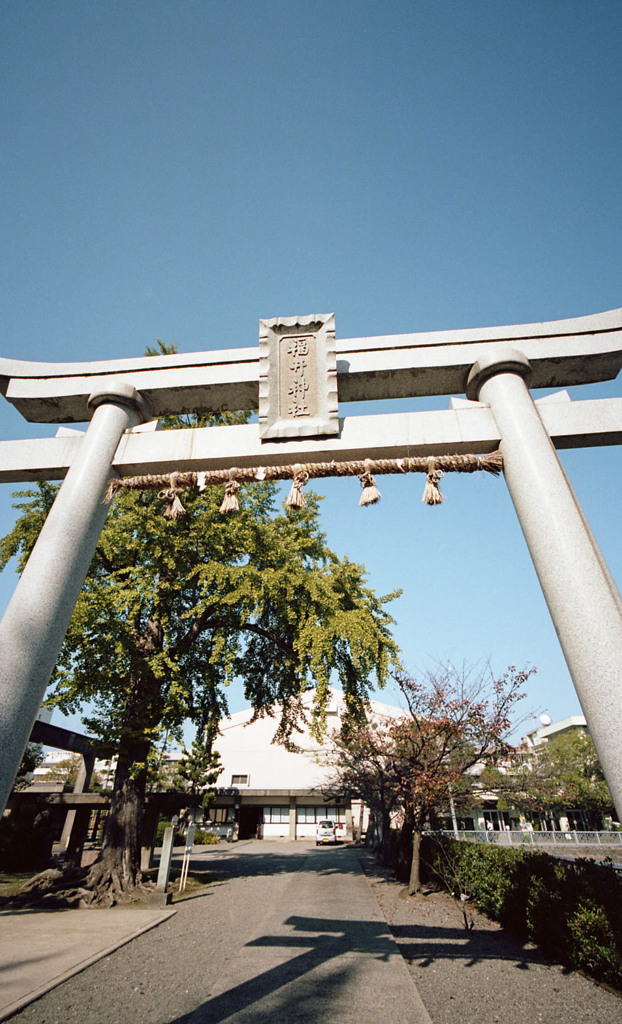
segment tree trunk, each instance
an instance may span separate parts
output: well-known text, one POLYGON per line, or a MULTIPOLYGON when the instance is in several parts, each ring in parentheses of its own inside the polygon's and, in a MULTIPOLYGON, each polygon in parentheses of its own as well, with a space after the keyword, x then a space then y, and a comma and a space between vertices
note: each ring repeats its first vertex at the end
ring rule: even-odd
POLYGON ((420 856, 421 832, 415 830, 413 833, 413 841, 412 858, 410 870, 410 875, 408 887, 408 894, 413 895, 421 891, 422 887, 420 875, 420 856))
POLYGON ((414 825, 414 816, 410 805, 406 804, 404 811, 404 818, 399 837, 397 846, 396 861, 396 874, 398 878, 404 881, 408 880, 412 861, 412 841, 414 825))
POLYGON ((147 891, 142 885, 141 864, 141 842, 146 783, 145 771, 132 778, 132 768, 137 763, 144 763, 150 745, 144 742, 135 742, 131 744, 123 744, 118 760, 110 809, 108 816, 101 856, 88 873, 86 885, 94 890, 93 903, 110 906, 117 902, 128 902, 144 898, 147 891))
POLYGON ((377 816, 374 808, 370 806, 368 825, 366 834, 365 845, 375 850, 377 846, 377 816))
POLYGON ((394 863, 394 853, 391 840, 391 818, 390 813, 384 806, 382 809, 382 818, 381 862, 384 867, 392 867, 394 863))

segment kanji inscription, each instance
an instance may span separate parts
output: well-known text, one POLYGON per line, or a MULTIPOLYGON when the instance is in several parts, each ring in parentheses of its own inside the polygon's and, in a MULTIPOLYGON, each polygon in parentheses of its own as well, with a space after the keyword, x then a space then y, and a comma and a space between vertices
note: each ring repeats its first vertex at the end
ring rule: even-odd
POLYGON ((279 411, 282 417, 286 407, 286 416, 295 418, 316 415, 317 398, 313 370, 315 355, 313 349, 314 341, 313 337, 287 338, 280 340, 280 374, 281 386, 279 400, 279 411))
POLYGON ((336 366, 334 335, 334 315, 299 318, 283 318, 260 322, 260 365, 259 414, 260 434, 262 438, 281 438, 325 435, 338 433, 336 366))

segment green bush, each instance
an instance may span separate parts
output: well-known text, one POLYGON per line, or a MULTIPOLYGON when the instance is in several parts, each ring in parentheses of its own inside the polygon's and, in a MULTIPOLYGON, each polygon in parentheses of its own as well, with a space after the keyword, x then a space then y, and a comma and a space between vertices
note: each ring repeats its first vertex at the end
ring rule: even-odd
MULTIPOLYGON (((172 821, 169 819, 160 818, 157 826, 155 844, 156 847, 161 847, 163 842, 165 829, 172 826, 172 821)), ((185 845, 185 836, 180 831, 176 830, 174 838, 174 846, 185 845)))
POLYGON ((590 907, 584 906, 578 908, 568 924, 571 941, 573 958, 577 966, 593 976, 606 979, 619 974, 620 963, 619 956, 619 942, 616 949, 616 939, 607 915, 602 907, 590 907))
POLYGON ((219 837, 216 835, 206 830, 197 828, 194 839, 194 844, 199 845, 216 845, 219 841, 219 837))
POLYGON ((525 940, 535 943, 550 957, 574 969, 582 969, 597 979, 622 989, 622 881, 611 866, 590 861, 563 862, 541 852, 461 842, 445 837, 426 837, 422 845, 422 859, 428 879, 440 880, 452 893, 468 895, 476 908, 525 940))

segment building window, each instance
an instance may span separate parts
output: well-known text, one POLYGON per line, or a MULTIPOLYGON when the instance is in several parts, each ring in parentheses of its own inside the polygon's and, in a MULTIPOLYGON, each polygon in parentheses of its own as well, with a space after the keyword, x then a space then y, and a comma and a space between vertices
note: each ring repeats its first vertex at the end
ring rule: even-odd
POLYGON ((228 821, 232 820, 231 814, 232 808, 228 807, 213 807, 208 810, 209 820, 214 823, 219 824, 225 823, 228 821))
POLYGON ((249 782, 249 776, 246 774, 232 774, 231 781, 232 787, 239 786, 247 786, 249 782))
POLYGON ((315 823, 322 820, 331 820, 335 822, 345 822, 345 808, 341 808, 321 806, 298 806, 296 810, 298 823, 315 823))
POLYGON ((289 822, 289 806, 278 806, 274 807, 263 807, 263 823, 276 823, 281 824, 289 822))
POLYGON ((338 823, 345 823, 345 808, 327 807, 328 808, 318 809, 318 813, 322 810, 323 817, 338 823))

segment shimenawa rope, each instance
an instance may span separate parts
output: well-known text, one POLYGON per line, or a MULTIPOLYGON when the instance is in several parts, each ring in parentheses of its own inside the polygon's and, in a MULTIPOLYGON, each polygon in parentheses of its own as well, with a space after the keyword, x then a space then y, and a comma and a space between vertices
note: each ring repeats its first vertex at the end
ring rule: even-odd
POLYGON ((186 513, 179 496, 181 491, 196 487, 201 492, 208 486, 225 484, 225 493, 220 510, 223 514, 239 511, 238 492, 242 483, 270 480, 292 479, 292 485, 286 504, 291 508, 303 508, 305 503, 302 487, 308 483, 309 479, 358 475, 363 490, 358 504, 364 506, 376 503, 381 497, 374 480, 374 475, 420 472, 426 472, 426 483, 422 499, 425 504, 440 505, 444 497, 439 487, 439 481, 446 472, 470 473, 484 471, 497 476, 503 468, 502 453, 498 450, 482 456, 470 455, 449 455, 429 457, 409 457, 401 459, 359 460, 340 462, 315 463, 183 472, 111 479, 103 501, 108 504, 120 490, 159 490, 159 497, 166 501, 164 516, 174 520, 186 513))

